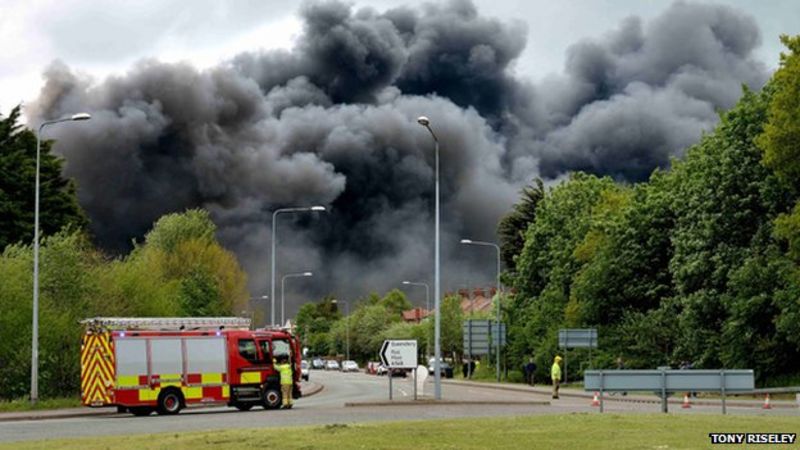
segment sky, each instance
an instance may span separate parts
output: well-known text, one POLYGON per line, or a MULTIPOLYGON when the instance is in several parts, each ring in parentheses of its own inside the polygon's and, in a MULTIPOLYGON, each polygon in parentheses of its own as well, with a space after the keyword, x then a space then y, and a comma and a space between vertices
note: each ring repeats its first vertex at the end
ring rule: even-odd
MULTIPOLYGON (((200 207, 210 211, 222 243, 236 255, 249 276, 249 289, 255 297, 268 291, 271 212, 280 207, 324 204, 329 213, 280 217, 276 273, 314 271, 313 280, 292 280, 287 302, 291 312, 304 300, 331 293, 345 299, 399 287, 401 279, 432 282, 433 164, 430 135, 415 122, 420 114, 429 116, 441 144, 442 188, 442 278, 445 289, 493 285, 496 270, 490 249, 459 245, 460 238, 495 241, 497 223, 518 199, 519 190, 539 176, 550 187, 578 170, 628 183, 645 181, 655 168, 665 168, 718 122, 718 113, 736 105, 744 85, 759 90, 778 64, 779 35, 800 33, 800 11, 795 1, 686 3, 661 1, 554 1, 454 0, 432 3, 387 0, 371 2, 183 1, 92 2, 0 0, 0 112, 22 102, 30 125, 79 111, 91 112, 92 121, 47 128, 56 153, 65 158, 64 175, 75 180, 97 244, 112 254, 125 253, 164 214, 200 207)), ((418 291, 412 301, 424 303, 418 291)))
MULTIPOLYGON (((290 48, 301 30, 301 20, 296 16, 301 3, 294 1, 257 0, 139 0, 132 2, 85 0, 1 0, 0 5, 0 113, 7 114, 11 107, 34 99, 43 85, 42 72, 51 61, 58 59, 70 66, 97 79, 126 72, 135 61, 145 58, 155 58, 162 61, 187 61, 201 68, 211 67, 241 52, 261 49, 290 48)), ((673 2, 658 0, 631 0, 563 1, 541 0, 516 1, 504 0, 475 0, 480 14, 506 21, 520 21, 527 25, 527 44, 514 69, 521 76, 535 81, 563 70, 567 47, 583 38, 600 36, 617 26, 624 17, 635 15, 648 20, 673 2)), ((781 47, 777 37, 782 33, 800 33, 800 8, 795 0, 727 0, 712 3, 731 5, 753 16, 762 32, 762 43, 755 53, 768 67, 775 68, 781 47)), ((372 7, 380 11, 393 7, 426 3, 418 0, 377 0, 351 2, 356 8, 372 7)))

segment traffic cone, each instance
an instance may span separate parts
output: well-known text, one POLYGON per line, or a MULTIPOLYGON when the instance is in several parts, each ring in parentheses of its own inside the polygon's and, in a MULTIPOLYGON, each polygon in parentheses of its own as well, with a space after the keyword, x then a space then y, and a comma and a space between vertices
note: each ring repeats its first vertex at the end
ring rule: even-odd
POLYGON ((765 399, 762 409, 772 409, 772 407, 770 405, 769 394, 767 393, 765 397, 765 399))
POLYGON ((682 407, 682 408, 686 409, 687 408, 691 408, 691 406, 688 393, 685 393, 683 402, 682 407))
POLYGON ((598 392, 595 392, 593 398, 592 403, 591 401, 591 406, 596 407, 598 407, 600 404, 598 394, 598 392))

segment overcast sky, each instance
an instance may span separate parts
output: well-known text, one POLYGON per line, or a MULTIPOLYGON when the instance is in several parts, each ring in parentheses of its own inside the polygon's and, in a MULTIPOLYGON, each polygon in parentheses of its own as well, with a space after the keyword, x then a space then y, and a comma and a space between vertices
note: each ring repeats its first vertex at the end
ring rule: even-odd
MULTIPOLYGON (((267 0, 138 0, 133 2, 48 0, 2 0, 0 8, 0 113, 5 114, 17 103, 34 100, 42 84, 41 72, 53 59, 59 59, 75 70, 100 78, 116 73, 124 73, 132 63, 143 58, 154 58, 164 61, 187 60, 200 67, 210 67, 240 52, 262 48, 290 48, 301 27, 297 14, 300 2, 267 0)), ((598 37, 617 27, 623 18, 634 14, 647 20, 662 11, 672 1, 608 0, 599 1, 507 0, 474 0, 481 14, 509 21, 520 20, 529 28, 527 46, 516 67, 518 73, 535 81, 551 73, 561 72, 567 47, 585 37, 598 37)), ((777 37, 782 33, 795 34, 800 32, 800 8, 796 0, 726 0, 717 2, 731 5, 753 16, 762 31, 762 45, 757 53, 768 67, 775 67, 781 47, 777 37)), ((417 0, 374 0, 352 2, 357 7, 372 7, 380 11, 391 7, 424 3, 417 0)))

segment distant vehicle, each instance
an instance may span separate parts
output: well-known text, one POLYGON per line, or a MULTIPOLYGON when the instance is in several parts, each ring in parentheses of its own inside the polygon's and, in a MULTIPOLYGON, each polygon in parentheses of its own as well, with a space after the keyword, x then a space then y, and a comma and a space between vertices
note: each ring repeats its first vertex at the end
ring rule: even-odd
POLYGON ((301 363, 301 376, 303 380, 308 381, 309 381, 310 370, 310 366, 308 362, 309 361, 303 360, 301 363))
POLYGON ((327 360, 325 363, 325 370, 340 370, 340 366, 336 360, 327 360))
MULTIPOLYGON (((394 369, 392 372, 392 377, 407 377, 408 370, 404 369, 394 369)), ((385 375, 390 371, 387 367, 380 363, 376 370, 377 375, 385 375)))
POLYGON ((377 373, 378 368, 380 367, 380 363, 379 362, 369 361, 365 367, 365 373, 373 375, 376 375, 377 373))
POLYGON ((351 360, 347 360, 342 363, 342 368, 340 369, 344 372, 357 372, 359 369, 358 365, 355 361, 351 360))
MULTIPOLYGON (((440 361, 440 374, 446 378, 453 378, 453 369, 446 361, 440 361)), ((434 375, 435 369, 434 362, 435 364, 435 358, 430 358, 429 360, 428 371, 430 375, 434 375)))
POLYGON ((311 368, 316 369, 320 369, 318 370, 324 369, 324 361, 320 358, 316 358, 312 360, 311 368))

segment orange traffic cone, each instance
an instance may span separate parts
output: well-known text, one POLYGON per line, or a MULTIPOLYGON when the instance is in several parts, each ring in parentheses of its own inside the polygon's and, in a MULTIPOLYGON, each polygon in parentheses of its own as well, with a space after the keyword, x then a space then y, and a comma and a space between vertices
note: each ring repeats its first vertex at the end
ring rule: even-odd
POLYGON ((691 406, 688 393, 685 393, 683 402, 682 407, 682 408, 686 409, 687 408, 691 408, 691 406))
POLYGON ((600 405, 599 398, 599 394, 596 392, 595 391, 593 398, 592 403, 591 401, 591 406, 596 407, 600 405))
POLYGON ((765 399, 762 409, 772 409, 772 407, 770 405, 769 394, 767 393, 765 397, 765 399))

